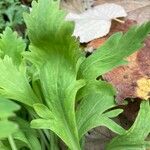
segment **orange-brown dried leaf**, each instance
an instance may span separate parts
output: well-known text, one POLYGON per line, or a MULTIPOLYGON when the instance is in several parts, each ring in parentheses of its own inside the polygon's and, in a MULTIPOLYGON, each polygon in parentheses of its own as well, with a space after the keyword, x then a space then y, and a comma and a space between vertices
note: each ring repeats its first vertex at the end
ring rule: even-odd
POLYGON ((100 38, 93 40, 87 44, 87 47, 93 47, 91 48, 95 49, 99 47, 104 44, 104 42, 108 39, 105 37, 101 38, 100 38))

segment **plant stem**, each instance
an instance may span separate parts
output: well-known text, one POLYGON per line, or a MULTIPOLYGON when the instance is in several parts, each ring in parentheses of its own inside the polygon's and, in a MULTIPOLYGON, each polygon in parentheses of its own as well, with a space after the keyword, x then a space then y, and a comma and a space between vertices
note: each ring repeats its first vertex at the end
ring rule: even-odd
POLYGON ((56 134, 50 131, 50 150, 60 150, 58 142, 58 138, 57 135, 54 135, 56 134))
POLYGON ((46 129, 43 129, 43 131, 46 137, 49 141, 50 143, 50 131, 46 129))
POLYGON ((49 144, 42 130, 40 130, 38 131, 41 137, 42 143, 43 141, 45 145, 48 149, 49 145, 49 144))
POLYGON ((114 18, 116 19, 112 19, 120 23, 124 24, 126 22, 123 20, 121 20, 117 18, 114 18))
POLYGON ((81 150, 84 150, 85 142, 85 137, 84 135, 81 139, 80 143, 81 147, 81 150))
POLYGON ((10 144, 12 150, 17 150, 17 148, 13 138, 11 134, 8 138, 8 140, 10 144))

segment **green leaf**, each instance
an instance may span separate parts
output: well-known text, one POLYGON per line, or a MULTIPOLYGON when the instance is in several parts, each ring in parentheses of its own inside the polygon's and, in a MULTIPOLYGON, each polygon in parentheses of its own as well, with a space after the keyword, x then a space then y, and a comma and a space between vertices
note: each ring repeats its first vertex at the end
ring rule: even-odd
POLYGON ((7 146, 2 143, 2 141, 0 141, 0 150, 11 150, 11 149, 7 147, 7 146))
POLYGON ((50 120, 46 119, 34 119, 33 121, 32 119, 31 126, 32 128, 41 129, 47 129, 51 128, 51 127, 53 124, 52 120, 48 119, 50 120))
MULTIPOLYGON (((73 23, 65 21, 65 13, 59 9, 59 1, 50 0, 39 0, 38 3, 34 2, 32 3, 33 7, 31 13, 25 15, 25 21, 27 25, 29 38, 31 42, 30 48, 31 52, 27 52, 24 54, 25 58, 32 62, 37 68, 39 72, 39 77, 41 84, 43 94, 48 108, 52 118, 46 119, 40 119, 40 123, 34 123, 39 120, 35 120, 31 123, 32 127, 41 128, 45 128, 50 129, 62 139, 70 149, 76 150, 80 150, 80 147, 76 122, 75 115, 75 97, 78 90, 84 85, 84 81, 80 80, 76 80, 78 68, 82 60, 82 55, 80 51, 79 45, 76 41, 74 37, 71 36, 73 31, 73 23)), ((47 117, 41 110, 41 109, 36 109, 37 113, 44 118, 47 117)))
POLYGON ((26 5, 22 5, 20 0, 1 0, 0 3, 0 11, 1 9, 0 14, 0 32, 4 30, 6 26, 7 28, 8 26, 14 29, 15 30, 23 31, 22 25, 24 25, 23 16, 23 12, 27 12, 29 9, 30 8, 26 5))
POLYGON ((113 111, 109 111, 104 113, 104 117, 105 116, 112 118, 116 117, 118 115, 124 111, 121 109, 114 109, 113 111))
MULTIPOLYGON (((49 61, 54 62, 57 57, 60 59, 60 62, 64 60, 65 57, 67 65, 73 64, 75 68, 78 60, 81 55, 81 50, 80 52, 79 44, 74 37, 71 37, 74 27, 73 23, 65 21, 64 17, 66 15, 63 10, 59 10, 59 1, 50 0, 52 1, 50 3, 48 0, 42 1, 41 0, 37 3, 33 0, 32 7, 33 5, 32 12, 29 14, 25 14, 24 17, 27 27, 29 38, 31 42, 30 48, 31 52, 27 53, 29 52, 24 53, 24 56, 33 63, 37 66, 43 65, 45 62, 49 61)), ((72 71, 71 68, 70 71, 72 71)), ((61 62, 64 63, 66 62, 61 62)))
POLYGON ((99 81, 95 80, 90 80, 92 81, 87 81, 85 86, 78 91, 77 95, 77 99, 79 100, 88 95, 95 93, 99 93, 99 92, 103 93, 104 92, 105 94, 106 90, 104 89, 110 89, 107 91, 109 95, 114 95, 116 94, 115 90, 112 85, 105 81, 97 80, 99 81), (103 88, 104 87, 106 88, 103 88))
POLYGON ((49 108, 42 104, 34 104, 33 106, 37 114, 41 117, 45 119, 51 119, 53 116, 52 112, 48 109, 49 108))
POLYGON ((112 88, 108 83, 101 81, 93 81, 86 85, 80 92, 85 93, 86 89, 88 91, 89 88, 92 87, 91 90, 92 88, 91 92, 83 97, 81 102, 80 103, 76 113, 77 122, 79 134, 80 138, 87 132, 93 128, 94 128, 101 125, 106 126, 116 132, 120 134, 124 132, 123 128, 122 128, 110 119, 109 118, 115 117, 122 111, 112 110, 106 113, 105 112, 105 111, 115 106, 114 96, 114 92, 112 88), (94 89, 96 89, 95 91, 94 93, 94 89))
MULTIPOLYGON (((11 3, 7 9, 5 9, 5 16, 6 14, 9 20, 8 24, 12 27, 14 28, 15 27, 18 25, 24 24, 23 23, 23 13, 26 12, 27 12, 28 8, 26 5, 22 5, 20 1, 18 0, 16 1, 11 3)), ((5 3, 6 5, 6 2, 5 3)))
POLYGON ((86 59, 85 60, 80 67, 79 71, 78 78, 82 78, 83 77, 87 79, 95 79, 99 76, 102 75, 116 67, 125 63, 124 59, 130 55, 134 52, 138 50, 143 46, 143 42, 144 40, 150 32, 150 22, 146 22, 148 23, 143 24, 140 26, 135 26, 129 29, 129 31, 123 35, 122 33, 116 33, 109 38, 104 44, 104 45, 99 48, 90 56, 86 59))
POLYGON ((9 138, 7 137, 13 134, 13 133, 17 131, 18 127, 16 123, 9 121, 8 122, 8 118, 15 115, 14 112, 15 111, 19 110, 20 108, 20 106, 14 102, 10 100, 5 99, 1 97, 0 98, 0 139, 9 138))
MULTIPOLYGON (((75 120, 75 112, 74 108, 75 104, 74 105, 75 95, 76 91, 81 87, 83 83, 79 81, 79 85, 73 88, 72 85, 65 90, 67 91, 64 91, 65 95, 61 95, 61 99, 56 97, 55 96, 55 91, 54 93, 49 90, 49 96, 47 94, 46 97, 49 101, 49 106, 52 113, 52 114, 49 118, 52 116, 52 119, 45 119, 47 120, 42 119, 37 119, 31 122, 32 127, 39 128, 50 129, 54 132, 61 138, 62 138, 65 143, 67 144, 70 149, 80 149, 78 143, 79 142, 77 128, 75 120), (51 97, 54 99, 48 99, 48 97, 51 97), (40 122, 38 121, 40 120, 40 122)), ((44 86, 47 90, 48 89, 45 84, 44 86)), ((48 81, 48 78, 44 79, 48 81)), ((50 85, 54 85, 52 84, 47 84, 50 85)), ((60 96, 59 94, 58 96, 60 96)))
POLYGON ((150 129, 150 122, 149 124, 150 116, 150 108, 149 101, 144 101, 141 103, 140 110, 136 119, 134 123, 130 129, 123 134, 116 137, 109 143, 106 147, 107 150, 126 150, 124 149, 133 150, 145 150, 150 146, 150 142, 146 141, 145 140, 148 135, 149 135, 150 129))
POLYGON ((28 81, 24 64, 22 65, 18 68, 13 64, 12 60, 9 56, 5 56, 4 59, 2 59, 0 58, 0 94, 7 98, 13 99, 23 103, 24 104, 28 104, 26 105, 32 106, 33 104, 38 102, 38 99, 31 88, 28 81))
POLYGON ((69 149, 75 150, 79 150, 81 149, 79 141, 84 134, 91 129, 100 125, 103 125, 109 128, 113 131, 119 134, 124 134, 125 130, 118 125, 113 121, 110 118, 117 116, 121 111, 117 110, 110 109, 115 106, 114 96, 115 94, 114 90, 110 85, 105 82, 99 82, 94 79, 100 75, 123 63, 123 59, 130 55, 136 50, 142 46, 141 41, 142 43, 149 30, 149 23, 146 24, 140 27, 134 27, 129 32, 124 35, 118 33, 111 37, 99 50, 89 57, 85 59, 83 55, 80 51, 79 44, 73 36, 72 38, 73 27, 73 23, 65 21, 65 13, 59 9, 59 1, 49 0, 39 0, 38 3, 34 1, 32 4, 33 8, 30 14, 24 14, 25 21, 28 29, 28 34, 30 41, 30 51, 24 53, 24 57, 32 63, 37 70, 36 75, 37 79, 40 81, 42 93, 44 97, 44 105, 35 103, 34 108, 40 118, 37 118, 31 122, 31 127, 39 129, 50 129, 62 139, 69 149), (76 98, 80 101, 76 112, 75 114, 76 98), (92 88, 90 92, 90 85, 92 85, 92 88))
POLYGON ((14 111, 16 111, 20 109, 20 106, 14 102, 3 98, 0 98, 0 118, 2 119, 3 118, 7 118, 14 115, 14 111))
POLYGON ((0 139, 2 139, 6 138, 15 132, 16 132, 16 131, 18 128, 17 124, 14 123, 10 121, 6 120, 2 121, 0 121, 0 139))
POLYGON ((25 43, 22 39, 22 38, 17 36, 17 33, 12 31, 8 26, 3 33, 3 34, 0 35, 1 39, 0 40, 0 49, 3 53, 2 58, 6 55, 7 55, 12 58, 13 63, 18 66, 20 65, 22 61, 22 56, 21 54, 24 50, 25 52, 25 47, 26 47, 25 43))
POLYGON ((19 127, 20 128, 16 131, 18 132, 13 133, 13 138, 16 140, 23 141, 21 142, 25 143, 28 148, 30 148, 30 150, 41 150, 41 146, 38 139, 37 135, 34 129, 30 128, 30 124, 26 121, 17 117, 16 119, 15 117, 15 121, 18 123, 19 127))

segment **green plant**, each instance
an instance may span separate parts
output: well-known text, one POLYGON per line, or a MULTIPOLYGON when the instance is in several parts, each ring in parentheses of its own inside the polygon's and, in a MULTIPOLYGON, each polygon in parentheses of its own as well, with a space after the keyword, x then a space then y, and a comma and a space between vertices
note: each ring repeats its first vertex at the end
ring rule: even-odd
MULTIPOLYGON (((120 65, 126 64, 125 58, 142 47, 144 39, 150 31, 150 21, 140 26, 134 26, 125 34, 117 33, 112 36, 106 41, 104 45, 97 49, 97 51, 87 58, 84 55, 80 49, 79 43, 72 35, 74 27, 73 23, 65 21, 66 14, 61 10, 59 8, 59 1, 39 0, 38 4, 35 0, 32 4, 32 10, 30 14, 25 14, 24 18, 27 26, 30 43, 29 51, 25 51, 25 46, 24 41, 20 38, 7 27, 5 31, 1 36, 0 43, 1 54, 0 65, 0 93, 3 97, 18 101, 22 107, 25 108, 26 112, 30 117, 26 119, 29 123, 31 119, 31 127, 37 129, 36 135, 34 129, 29 128, 28 123, 26 123, 31 137, 23 141, 23 137, 18 139, 24 143, 28 143, 27 147, 34 150, 46 149, 57 150, 59 149, 58 141, 59 141, 58 137, 66 144, 69 149, 74 150, 79 150, 84 149, 83 142, 84 144, 84 135, 93 128, 99 126, 105 126, 120 136, 124 135, 127 131, 120 126, 111 119, 117 116, 123 111, 120 109, 111 109, 116 106, 114 97, 115 95, 115 91, 111 85, 104 81, 95 79, 101 75, 120 65), (9 42, 8 38, 14 40, 13 42, 9 42), (35 139, 37 144, 34 144, 35 139), (40 140, 40 146, 38 139, 40 140)), ((21 127, 26 122, 20 119, 17 123, 21 127)), ((2 146, 7 146, 5 140, 1 140, 2 146)), ((16 140, 16 134, 12 134, 12 138, 16 140)), ((148 102, 147 105, 141 108, 149 107, 148 102)), ((20 128, 20 132, 22 133, 22 128, 20 128)), ((140 140, 144 140, 142 136, 140 140)), ((18 141, 15 140, 17 146, 18 141)))
POLYGON ((0 102, 0 115, 1 113, 0 118, 0 139, 9 137, 12 134, 17 130, 17 125, 14 123, 8 120, 10 116, 11 117, 14 116, 13 110, 14 111, 15 111, 19 109, 20 108, 18 104, 16 104, 13 102, 9 100, 5 99, 2 99, 1 97, 0 102))
POLYGON ((36 133, 34 130, 30 129, 29 123, 15 116, 17 115, 13 112, 20 109, 20 106, 14 102, 3 98, 0 98, 0 136, 0 149, 2 150, 6 150, 10 149, 17 150, 17 147, 21 147, 20 148, 25 146, 31 148, 29 149, 34 150, 35 149, 40 150, 40 146, 37 138, 36 133), (15 144, 15 140, 18 140, 17 145, 15 144), (7 143, 8 141, 9 143, 9 144, 7 143))
POLYGON ((22 16, 23 12, 26 12, 30 9, 27 6, 23 5, 20 4, 22 3, 18 0, 2 0, 4 1, 0 1, 0 11, 1 9, 0 14, 0 31, 3 31, 7 25, 13 29, 17 30, 17 28, 20 28, 18 27, 24 24, 23 18, 22 16))
POLYGON ((141 103, 140 110, 136 119, 134 123, 130 129, 128 130, 123 134, 116 137, 108 144, 106 149, 117 150, 126 150, 124 149, 133 150, 145 150, 145 149, 150 147, 150 141, 146 140, 147 137, 150 131, 150 126, 149 122, 150 116, 150 110, 149 101, 144 101, 141 103))

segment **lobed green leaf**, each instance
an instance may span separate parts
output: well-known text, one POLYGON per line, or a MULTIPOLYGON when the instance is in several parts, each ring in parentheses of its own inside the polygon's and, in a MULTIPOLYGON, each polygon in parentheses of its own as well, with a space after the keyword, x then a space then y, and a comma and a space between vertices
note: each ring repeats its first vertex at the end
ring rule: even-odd
POLYGON ((148 36, 148 33, 150 33, 150 22, 146 22, 148 23, 145 23, 140 26, 135 26, 129 29, 129 31, 124 34, 123 34, 119 32, 114 34, 99 48, 81 64, 78 75, 79 79, 83 77, 87 79, 96 79, 97 77, 106 73, 114 68, 119 66, 125 64, 125 59, 133 53, 141 48, 142 48, 144 39, 148 36))
POLYGON ((149 101, 144 101, 141 103, 140 110, 136 119, 134 123, 130 129, 123 134, 116 137, 111 141, 110 142, 106 147, 107 150, 122 150, 126 149, 133 150, 145 150, 150 146, 150 142, 146 141, 146 139, 150 132, 150 126, 149 122, 150 118, 150 108, 149 101))
MULTIPOLYGON (((45 128, 50 129, 62 139, 70 149, 79 150, 80 148, 76 123, 75 116, 75 97, 78 90, 84 85, 84 81, 80 80, 76 80, 77 76, 77 72, 82 59, 83 58, 79 47, 79 43, 77 43, 74 37, 71 37, 73 30, 73 23, 65 21, 65 13, 59 9, 59 2, 52 0, 53 1, 45 0, 39 0, 38 3, 33 2, 33 8, 31 13, 25 15, 25 20, 28 28, 28 32, 29 38, 31 42, 30 49, 31 51, 24 54, 25 58, 29 60, 32 64, 36 66, 38 73, 45 101, 47 106, 50 111, 52 118, 46 119, 35 120, 31 123, 33 127, 41 128, 45 128)), ((45 118, 45 114, 41 110, 41 108, 34 107, 39 115, 45 118)))
POLYGON ((12 60, 9 56, 5 56, 4 59, 2 59, 0 58, 0 94, 5 97, 8 98, 16 100, 23 103, 24 104, 31 106, 35 103, 39 101, 37 97, 34 93, 31 87, 27 78, 26 72, 24 64, 22 65, 18 68, 13 64, 12 60))
POLYGON ((76 112, 76 117, 79 135, 80 138, 87 132, 93 128, 103 125, 106 126, 116 132, 120 134, 124 132, 124 129, 122 128, 110 119, 108 118, 116 117, 122 111, 112 110, 111 110, 106 113, 104 112, 116 106, 114 99, 114 91, 111 86, 107 83, 102 81, 93 81, 95 82, 91 82, 84 87, 80 90, 80 94, 85 96, 82 98, 82 99, 76 112), (91 92, 89 92, 85 95, 87 89, 87 92, 91 86, 91 92))
POLYGON ((17 66, 19 66, 20 65, 22 61, 22 57, 21 53, 24 51, 25 51, 26 46, 25 43, 21 37, 18 37, 17 33, 12 31, 8 26, 3 33, 3 34, 0 35, 0 49, 2 52, 1 56, 3 59, 5 55, 7 55, 12 58, 13 63, 17 66))

